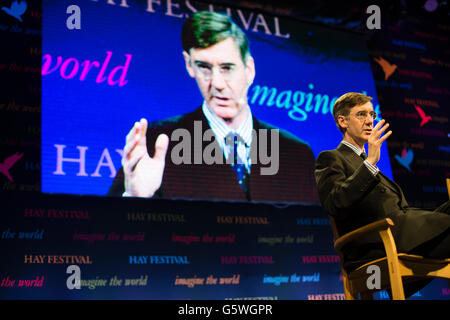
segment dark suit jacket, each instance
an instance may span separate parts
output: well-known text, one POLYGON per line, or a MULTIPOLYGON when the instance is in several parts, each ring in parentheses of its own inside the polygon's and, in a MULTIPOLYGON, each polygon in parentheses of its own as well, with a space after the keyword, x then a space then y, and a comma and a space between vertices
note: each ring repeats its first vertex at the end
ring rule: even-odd
MULTIPOLYGON (((172 163, 170 155, 173 148, 180 141, 172 141, 171 134, 175 129, 182 128, 188 130, 194 138, 194 121, 201 121, 202 127, 202 133, 210 127, 200 107, 193 112, 149 124, 147 135, 148 150, 151 157, 154 152, 154 143, 159 134, 164 133, 168 135, 170 140, 168 151, 166 157, 166 164, 161 187, 154 197, 168 198, 242 200, 284 202, 318 202, 318 196, 314 176, 314 165, 315 161, 313 153, 308 145, 290 133, 280 130, 279 139, 279 169, 277 175, 261 175, 260 168, 271 166, 268 164, 262 164, 259 158, 257 163, 252 163, 251 168, 249 192, 248 198, 238 185, 236 176, 230 165, 226 164, 222 151, 223 164, 192 164, 184 164, 176 165, 172 163)), ((119 196, 124 192, 123 171, 121 167, 110 189, 108 194, 119 196)), ((274 129, 274 127, 253 117, 253 127, 256 132, 260 129, 274 129)), ((267 137, 269 155, 271 148, 269 133, 267 137)), ((251 148, 255 148, 259 137, 253 140, 251 148)), ((204 141, 202 150, 212 142, 204 141)), ((194 148, 191 153, 193 159, 194 148)))
MULTIPOLYGON (((401 189, 397 184, 380 172, 375 177, 363 163, 363 159, 351 149, 342 143, 335 150, 321 152, 317 158, 315 174, 319 193, 320 201, 328 214, 334 217, 339 234, 342 235, 377 220, 388 217, 394 221, 395 225, 392 230, 396 243, 398 252, 407 252, 445 231, 450 225, 450 216, 447 214, 427 211, 409 207, 401 189)), ((368 260, 385 256, 381 241, 377 235, 365 237, 346 246, 343 251, 345 257, 344 266, 350 268, 354 265, 364 262, 368 260)))

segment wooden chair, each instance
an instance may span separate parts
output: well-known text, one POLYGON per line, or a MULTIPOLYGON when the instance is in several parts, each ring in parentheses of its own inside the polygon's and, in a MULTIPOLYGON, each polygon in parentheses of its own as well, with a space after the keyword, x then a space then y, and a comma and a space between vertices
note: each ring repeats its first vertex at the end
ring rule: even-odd
POLYGON ((339 236, 334 219, 330 215, 330 219, 334 237, 334 247, 340 257, 343 279, 344 291, 346 300, 358 300, 358 292, 363 300, 373 300, 373 295, 377 290, 370 290, 367 286, 367 278, 372 275, 366 271, 369 265, 379 265, 381 272, 381 283, 380 290, 390 288, 392 292, 392 298, 395 300, 404 300, 405 296, 403 286, 403 282, 421 280, 431 277, 436 277, 450 279, 450 259, 428 259, 421 256, 402 253, 398 253, 394 239, 390 228, 394 225, 393 221, 388 218, 377 221, 357 229, 342 236, 339 236), (379 234, 384 246, 386 257, 371 261, 348 273, 343 267, 343 257, 342 248, 350 242, 364 235, 375 232, 379 234))
POLYGON ((450 178, 446 178, 446 182, 448 191, 449 199, 450 197, 450 178))

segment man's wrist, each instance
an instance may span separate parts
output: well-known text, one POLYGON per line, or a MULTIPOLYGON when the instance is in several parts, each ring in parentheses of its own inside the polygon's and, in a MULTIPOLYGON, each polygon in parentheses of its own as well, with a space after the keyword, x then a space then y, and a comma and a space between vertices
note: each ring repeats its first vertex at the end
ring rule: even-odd
POLYGON ((364 165, 366 165, 366 166, 373 175, 375 176, 377 175, 379 171, 378 166, 377 168, 374 164, 373 166, 367 159, 365 160, 364 161, 364 165))
POLYGON ((370 165, 375 166, 376 166, 377 161, 374 161, 371 157, 367 157, 366 160, 370 165))

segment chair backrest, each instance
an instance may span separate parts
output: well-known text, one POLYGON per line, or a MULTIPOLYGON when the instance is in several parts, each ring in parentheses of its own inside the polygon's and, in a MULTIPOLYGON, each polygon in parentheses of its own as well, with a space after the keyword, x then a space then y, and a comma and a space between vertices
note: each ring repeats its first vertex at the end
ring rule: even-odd
MULTIPOLYGON (((339 256, 341 269, 344 280, 342 281, 346 282, 348 281, 347 278, 347 273, 344 268, 344 257, 343 253, 335 248, 335 249, 339 256)), ((328 215, 330 222, 333 234, 334 242, 339 238, 339 234, 337 228, 335 220, 331 215, 328 215)))

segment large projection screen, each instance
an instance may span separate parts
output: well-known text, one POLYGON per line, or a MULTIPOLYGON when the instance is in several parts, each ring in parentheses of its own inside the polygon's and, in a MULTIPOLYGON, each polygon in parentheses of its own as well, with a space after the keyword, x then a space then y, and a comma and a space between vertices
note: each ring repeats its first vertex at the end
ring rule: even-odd
MULTIPOLYGON (((152 122, 191 112, 202 105, 203 100, 196 82, 187 74, 180 37, 183 23, 194 11, 209 10, 226 13, 243 29, 249 39, 251 53, 255 62, 256 76, 246 96, 253 116, 288 132, 309 145, 315 157, 323 150, 334 149, 343 139, 332 118, 332 106, 338 97, 347 92, 361 92, 373 97, 372 103, 380 121, 382 114, 380 110, 364 37, 259 12, 192 1, 117 1, 113 4, 107 1, 43 1, 42 86, 42 192, 50 193, 106 195, 121 165, 121 156, 127 134, 135 122, 142 118, 152 122), (82 7, 80 29, 69 29, 67 8, 72 4, 82 7)), ((392 179, 387 146, 383 143, 381 159, 377 166, 392 179)), ((318 198, 310 198, 304 202, 316 202, 318 198)))

